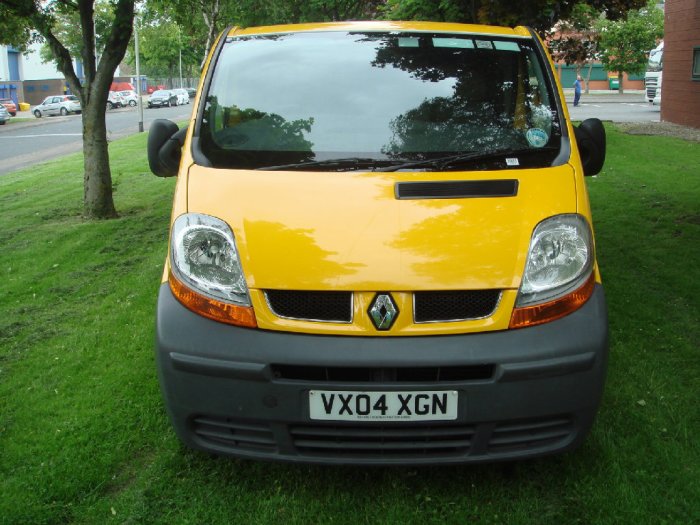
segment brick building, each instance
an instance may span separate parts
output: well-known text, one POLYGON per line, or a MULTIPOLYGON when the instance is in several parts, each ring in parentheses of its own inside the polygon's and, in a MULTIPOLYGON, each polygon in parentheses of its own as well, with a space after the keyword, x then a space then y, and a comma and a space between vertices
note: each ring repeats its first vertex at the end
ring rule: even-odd
POLYGON ((661 120, 694 127, 700 128, 700 0, 667 0, 665 4, 665 25, 661 114, 661 120))

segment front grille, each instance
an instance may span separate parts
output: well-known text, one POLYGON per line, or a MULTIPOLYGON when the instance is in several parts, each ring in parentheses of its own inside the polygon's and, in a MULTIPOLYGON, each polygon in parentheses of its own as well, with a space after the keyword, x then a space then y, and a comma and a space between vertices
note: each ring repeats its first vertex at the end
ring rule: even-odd
POLYGON ((291 291, 287 290, 266 290, 265 295, 272 312, 279 317, 302 320, 349 323, 352 321, 352 292, 291 291))
MULTIPOLYGON (((266 290, 265 295, 270 309, 276 316, 289 319, 324 322, 351 323, 353 319, 353 292, 276 290, 266 290)), ((501 294, 501 290, 470 290, 466 291, 438 291, 416 292, 414 296, 414 322, 420 323, 462 321, 487 317, 492 314, 498 304, 501 294)))
POLYGON ((279 379, 297 381, 319 381, 345 383, 384 382, 437 382, 487 380, 493 377, 495 366, 491 364, 441 367, 409 367, 387 368, 347 367, 334 367, 287 365, 272 364, 271 368, 274 378, 279 379))
POLYGON ((294 446, 301 453, 306 455, 340 457, 414 457, 422 455, 437 456, 464 456, 469 452, 475 432, 473 426, 412 426, 408 427, 366 426, 317 426, 299 425, 290 428, 294 446))
POLYGON ((551 445, 570 436, 574 430, 573 423, 570 417, 563 416, 558 418, 537 419, 497 425, 494 429, 488 446, 489 452, 507 452, 524 450, 551 445))
POLYGON ((444 322, 483 318, 492 314, 499 301, 501 292, 497 290, 473 290, 466 291, 415 292, 414 297, 414 321, 417 323, 444 322))
POLYGON ((238 421, 227 418, 208 416, 199 416, 193 418, 191 422, 193 433, 206 444, 233 450, 252 451, 273 453, 277 451, 277 445, 273 434, 267 425, 238 421))

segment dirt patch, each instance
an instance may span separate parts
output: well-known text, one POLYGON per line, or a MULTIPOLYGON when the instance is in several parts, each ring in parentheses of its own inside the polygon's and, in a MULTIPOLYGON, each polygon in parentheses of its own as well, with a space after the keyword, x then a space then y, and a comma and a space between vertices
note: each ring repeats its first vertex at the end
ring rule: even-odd
POLYGON ((694 142, 700 142, 700 129, 666 122, 646 122, 644 123, 620 123, 616 125, 622 132, 633 135, 644 135, 667 136, 694 142))

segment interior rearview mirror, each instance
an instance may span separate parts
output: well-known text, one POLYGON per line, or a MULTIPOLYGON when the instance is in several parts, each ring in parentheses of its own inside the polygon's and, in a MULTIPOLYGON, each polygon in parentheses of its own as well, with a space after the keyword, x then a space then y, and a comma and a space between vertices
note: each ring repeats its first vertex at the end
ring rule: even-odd
POLYGON ((178 172, 181 156, 181 149, 184 143, 187 127, 180 130, 176 124, 169 120, 163 119, 155 119, 151 125, 148 137, 147 148, 149 167, 154 174, 160 177, 167 177, 176 176, 178 172))
POLYGON ((600 173, 604 164, 606 155, 606 136, 605 129, 601 121, 596 118, 589 118, 582 122, 578 127, 574 128, 577 143, 584 171, 584 175, 588 176, 600 173))

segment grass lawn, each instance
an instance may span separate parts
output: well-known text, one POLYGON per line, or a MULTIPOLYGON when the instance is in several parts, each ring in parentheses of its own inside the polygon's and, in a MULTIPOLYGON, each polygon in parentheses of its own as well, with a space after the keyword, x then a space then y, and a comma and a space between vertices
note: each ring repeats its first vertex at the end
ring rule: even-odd
POLYGON ((10 124, 24 122, 33 121, 37 119, 34 117, 13 117, 6 123, 10 124))
POLYGON ((81 219, 82 161, 79 155, 0 177, 0 523, 34 524, 55 523, 420 523, 671 524, 700 522, 700 206, 700 145, 664 137, 629 137, 609 128, 609 155, 603 175, 588 180, 595 222, 598 255, 608 298, 611 329, 611 351, 606 392, 596 425, 582 449, 567 455, 515 464, 441 468, 320 468, 217 459, 181 448, 169 425, 160 396, 153 355, 155 301, 165 255, 173 181, 158 179, 147 171, 144 133, 111 144, 116 205, 122 218, 92 223, 81 219))

